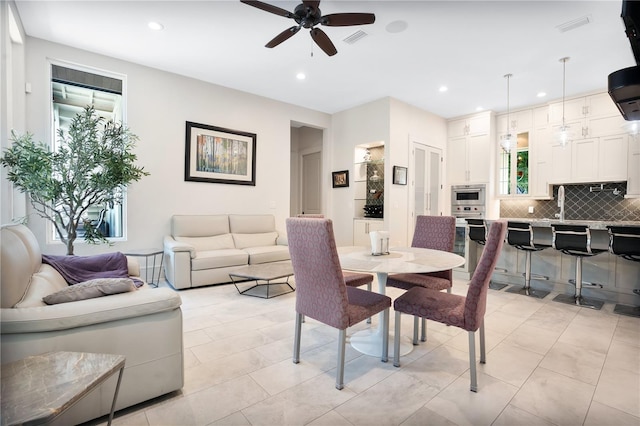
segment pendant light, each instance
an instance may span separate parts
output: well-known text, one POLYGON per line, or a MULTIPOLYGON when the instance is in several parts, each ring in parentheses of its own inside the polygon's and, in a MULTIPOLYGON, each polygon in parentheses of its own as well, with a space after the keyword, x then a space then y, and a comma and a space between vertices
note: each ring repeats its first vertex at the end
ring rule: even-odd
POLYGON ((506 134, 500 139, 500 144, 504 151, 508 153, 518 144, 514 136, 512 135, 510 125, 511 121, 510 120, 510 78, 514 75, 510 74, 503 75, 507 80, 507 123, 506 134))
POLYGON ((567 57, 562 57, 559 61, 563 63, 563 86, 562 109, 562 125, 559 130, 556 137, 561 147, 566 147, 569 142, 573 139, 573 134, 569 126, 565 122, 565 102, 566 80, 566 62, 571 58, 567 57))

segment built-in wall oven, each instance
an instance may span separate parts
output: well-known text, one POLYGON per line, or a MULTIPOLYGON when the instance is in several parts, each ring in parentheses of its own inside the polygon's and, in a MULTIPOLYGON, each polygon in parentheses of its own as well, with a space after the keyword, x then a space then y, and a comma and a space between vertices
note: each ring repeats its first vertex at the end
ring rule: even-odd
POLYGON ((484 218, 486 210, 486 185, 482 184, 475 185, 453 185, 451 188, 451 209, 452 215, 458 218, 484 218))
POLYGON ((486 211, 486 185, 478 184, 476 185, 455 185, 451 187, 451 212, 452 216, 456 217, 456 235, 454 245, 454 252, 459 255, 465 257, 465 264, 456 270, 469 279, 475 268, 477 256, 476 255, 477 249, 474 243, 468 239, 466 218, 484 219, 486 211))

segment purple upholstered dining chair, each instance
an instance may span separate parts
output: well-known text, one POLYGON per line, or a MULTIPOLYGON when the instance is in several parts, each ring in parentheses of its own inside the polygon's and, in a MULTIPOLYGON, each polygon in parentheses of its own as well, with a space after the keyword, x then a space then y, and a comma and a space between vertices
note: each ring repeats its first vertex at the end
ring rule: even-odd
MULTIPOLYGON (((373 275, 365 273, 349 272, 343 270, 343 274, 346 285, 352 287, 359 287, 363 285, 367 285, 367 290, 371 291, 372 287, 373 275)), ((321 219, 325 218, 323 214, 297 214, 296 217, 299 218, 321 219)), ((370 317, 368 320, 370 324, 370 317)))
POLYGON ((448 325, 458 327, 468 331, 469 337, 469 350, 471 385, 470 390, 477 393, 477 382, 475 348, 475 331, 480 330, 480 363, 486 363, 484 325, 484 318, 488 288, 491 276, 503 245, 507 227, 505 222, 499 221, 491 224, 488 233, 486 244, 469 285, 466 297, 442 292, 422 287, 414 287, 403 294, 394 301, 395 317, 395 332, 394 347, 396 351, 394 357, 394 366, 399 367, 399 349, 401 330, 401 314, 405 313, 414 316, 414 331, 418 323, 418 317, 435 321, 448 325))
MULTIPOLYGON (((412 243, 412 247, 424 248, 452 252, 454 248, 455 234, 455 217, 451 216, 426 216, 422 215, 416 217, 416 224, 412 243)), ((387 279, 387 286, 408 290, 416 286, 440 291, 446 289, 449 294, 452 287, 452 269, 429 273, 406 273, 389 275, 387 279)), ((423 318, 422 325, 421 341, 425 342, 426 338, 425 320, 423 318)), ((417 330, 414 331, 413 345, 417 345, 417 330)))
POLYGON ((383 326, 384 334, 381 357, 382 362, 386 362, 388 358, 388 343, 389 311, 392 300, 387 296, 354 287, 348 287, 345 283, 335 243, 332 221, 328 219, 319 219, 287 218, 286 223, 288 241, 296 286, 296 317, 293 362, 298 364, 300 357, 300 344, 303 315, 339 329, 336 389, 344 388, 344 365, 346 334, 345 329, 383 311, 383 326))

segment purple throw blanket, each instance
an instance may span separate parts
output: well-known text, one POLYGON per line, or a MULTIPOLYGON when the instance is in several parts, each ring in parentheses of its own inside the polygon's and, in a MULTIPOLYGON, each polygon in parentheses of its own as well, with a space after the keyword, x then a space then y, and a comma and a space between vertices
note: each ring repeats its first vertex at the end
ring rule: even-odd
MULTIPOLYGON (((128 271, 127 259, 125 255, 119 252, 88 256, 64 256, 42 255, 42 262, 48 264, 58 271, 69 285, 75 284, 98 278, 129 278, 128 271)), ((143 281, 133 278, 132 278, 137 288, 143 285, 143 281)))

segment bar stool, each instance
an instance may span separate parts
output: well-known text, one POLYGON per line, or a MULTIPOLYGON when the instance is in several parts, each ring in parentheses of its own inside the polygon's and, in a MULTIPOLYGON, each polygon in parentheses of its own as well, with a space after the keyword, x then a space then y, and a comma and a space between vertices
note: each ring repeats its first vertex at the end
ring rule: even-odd
POLYGON ((575 280, 569 280, 569 282, 575 285, 575 295, 560 294, 553 299, 555 301, 599 310, 603 306, 604 302, 596 300, 584 298, 581 293, 583 284, 602 287, 602 284, 587 282, 582 282, 582 266, 584 257, 591 257, 606 251, 607 250, 595 249, 591 248, 591 235, 590 230, 587 226, 551 224, 553 237, 552 242, 553 248, 562 252, 562 253, 576 257, 576 265, 575 280))
MULTIPOLYGON (((487 229, 486 224, 484 219, 466 219, 468 228, 468 236, 470 240, 482 246, 486 245, 486 239, 487 229)), ((508 286, 507 284, 497 283, 490 281, 489 288, 495 290, 500 290, 508 286)), ((499 267, 494 269, 504 272, 507 271, 499 267)))
MULTIPOLYGON (((640 262, 640 227, 622 226, 608 226, 609 240, 609 252, 630 261, 640 262)), ((631 306, 620 304, 616 304, 614 308, 614 313, 636 317, 640 317, 640 306, 631 306)), ((633 289, 633 293, 640 295, 640 288, 633 289)))
POLYGON ((533 226, 529 223, 523 222, 507 221, 507 243, 519 250, 524 251, 526 255, 524 276, 525 280, 525 287, 513 286, 506 290, 507 292, 520 294, 541 299, 547 296, 550 292, 542 290, 535 290, 531 288, 530 283, 532 277, 541 280, 548 280, 550 277, 536 274, 531 275, 531 258, 532 252, 540 251, 552 246, 534 242, 533 226))

